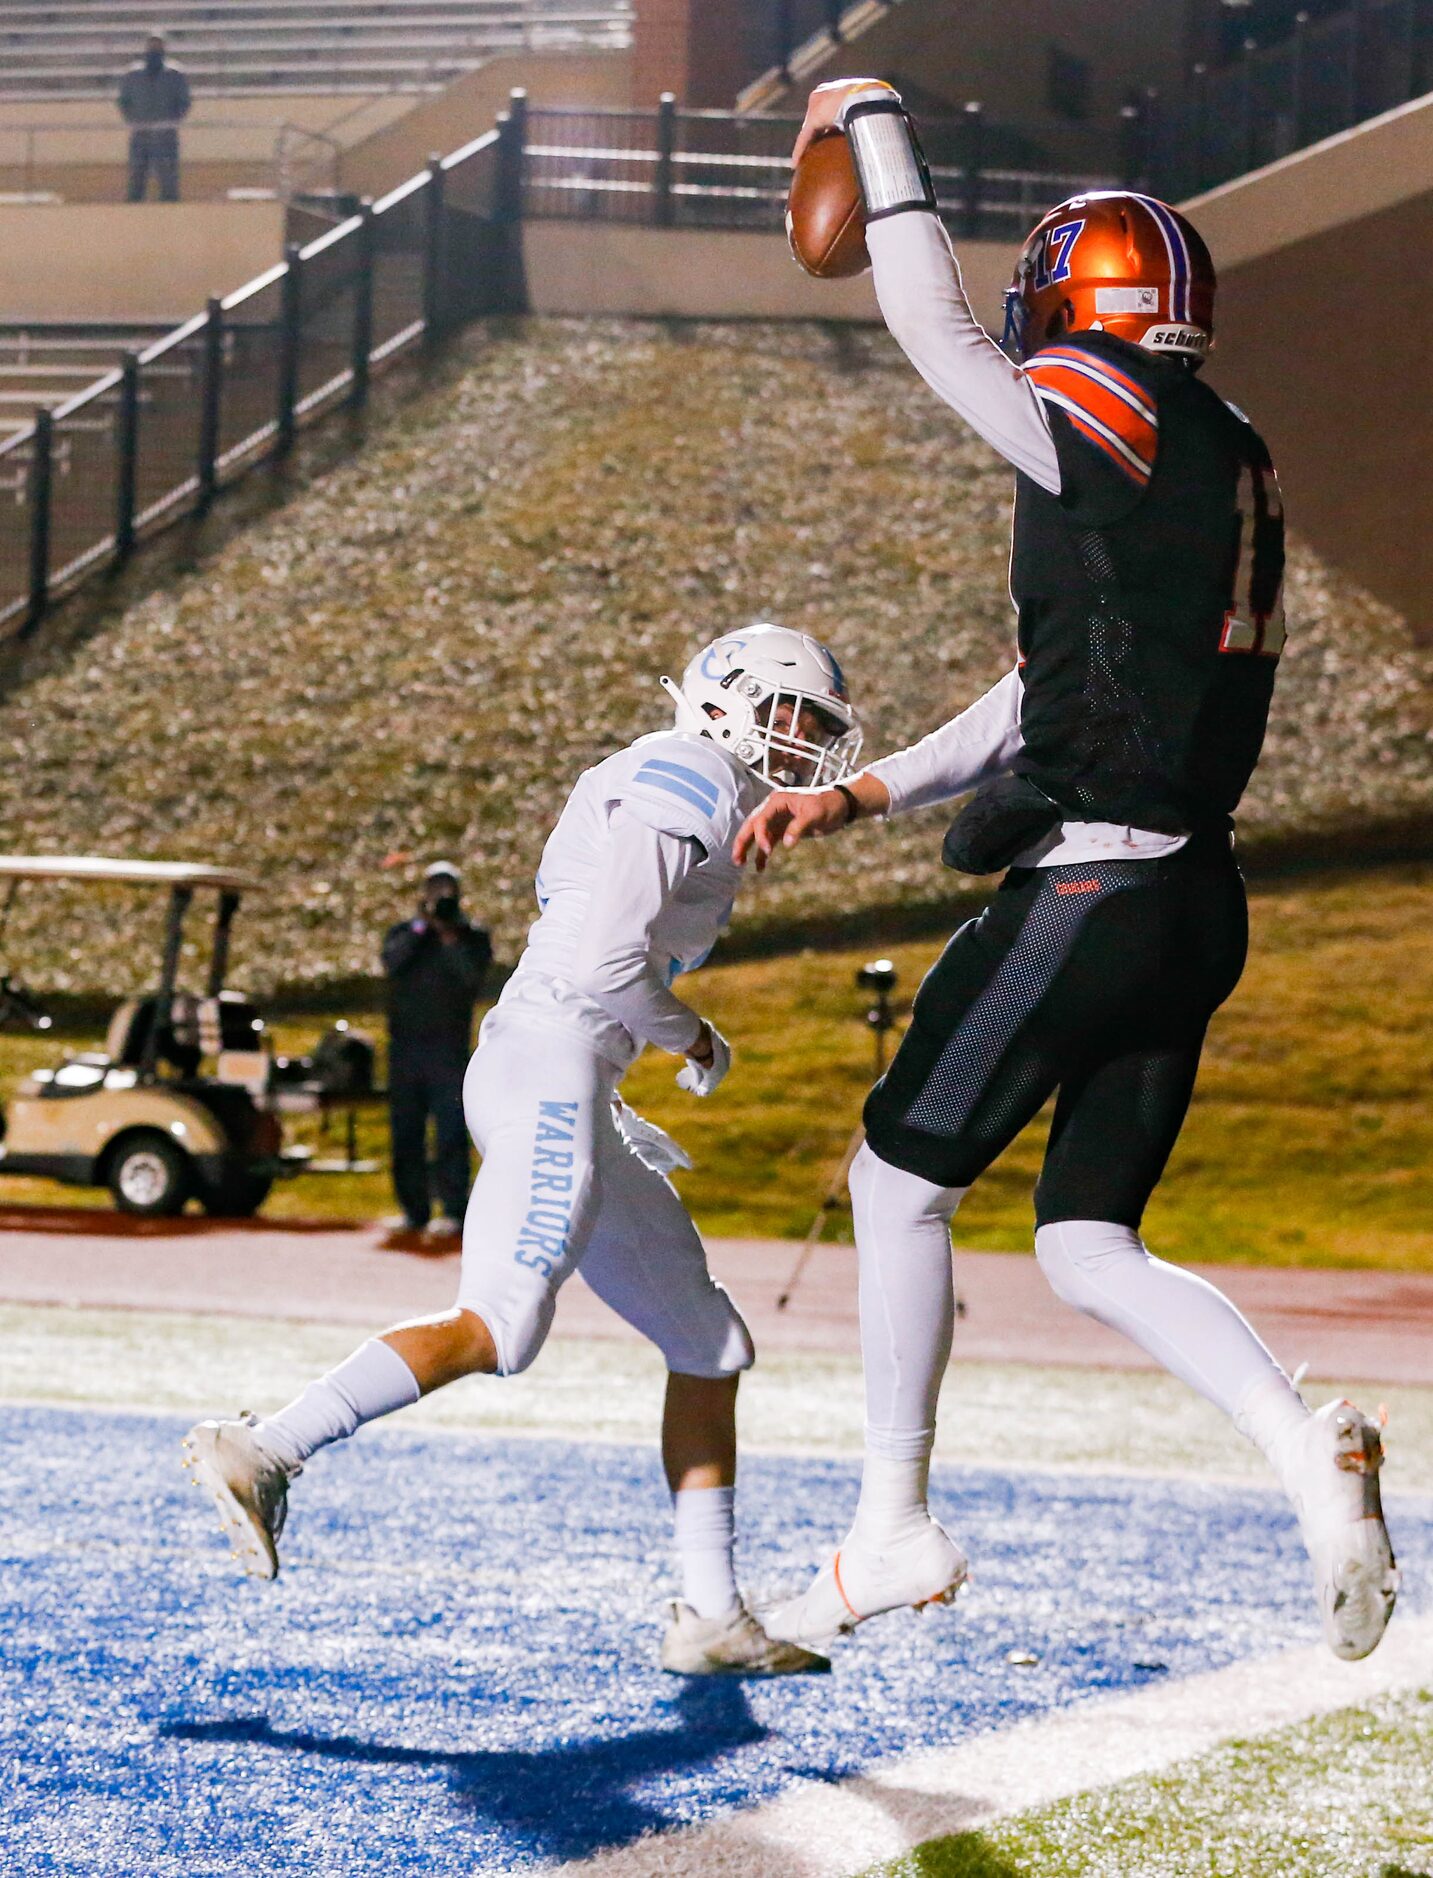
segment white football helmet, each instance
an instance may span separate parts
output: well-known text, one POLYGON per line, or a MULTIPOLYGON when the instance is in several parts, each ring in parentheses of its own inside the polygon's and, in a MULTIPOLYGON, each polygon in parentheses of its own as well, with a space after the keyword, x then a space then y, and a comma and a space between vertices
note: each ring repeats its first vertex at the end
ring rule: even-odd
POLYGON ((680 686, 664 675, 660 682, 676 703, 676 728, 715 741, 774 787, 829 787, 852 772, 863 739, 839 663, 827 647, 804 633, 765 622, 720 636, 695 656, 686 668, 680 686))

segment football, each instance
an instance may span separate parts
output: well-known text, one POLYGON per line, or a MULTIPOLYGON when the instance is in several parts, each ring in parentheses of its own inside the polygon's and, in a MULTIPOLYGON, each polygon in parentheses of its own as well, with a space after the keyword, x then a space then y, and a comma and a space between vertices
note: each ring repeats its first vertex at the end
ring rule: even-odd
POLYGON ((790 248, 799 265, 811 276, 829 279, 855 276, 869 269, 863 204, 847 140, 843 132, 834 129, 817 137, 805 150, 793 175, 788 198, 786 224, 790 248))

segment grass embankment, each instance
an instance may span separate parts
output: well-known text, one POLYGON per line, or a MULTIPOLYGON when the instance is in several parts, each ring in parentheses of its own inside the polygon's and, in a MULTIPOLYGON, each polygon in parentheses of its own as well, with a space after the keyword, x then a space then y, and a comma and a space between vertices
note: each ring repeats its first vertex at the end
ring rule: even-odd
MULTIPOLYGON (((764 615, 831 638, 843 656, 876 754, 925 733, 1009 668, 1013 633, 1007 589, 1010 471, 933 398, 884 334, 794 326, 687 326, 531 321, 478 327, 458 341, 434 385, 373 428, 361 454, 299 487, 289 505, 235 536, 197 571, 125 609, 80 645, 37 643, 20 686, 0 703, 0 816, 8 849, 216 859, 249 867, 269 888, 236 929, 235 983, 315 988, 373 973, 378 936, 409 900, 409 879, 434 853, 453 854, 509 959, 532 915, 531 884, 540 845, 579 769, 669 716, 655 675, 678 669, 702 639, 764 615)), ((1297 549, 1289 586, 1290 633, 1267 750, 1241 822, 1248 841, 1364 833, 1373 821, 1404 822, 1433 806, 1429 654, 1413 649, 1405 624, 1297 549)), ((929 902, 943 891, 930 857, 939 814, 859 829, 743 900, 743 928, 929 902)), ((5 954, 45 991, 134 990, 136 931, 158 935, 158 915, 91 891, 27 888, 11 915, 5 954)))
MULTIPOLYGON (((1433 1107, 1429 1101, 1429 1036, 1433 1034, 1433 864, 1263 885, 1252 896, 1252 957, 1242 985, 1214 1023, 1189 1122, 1147 1219, 1147 1235, 1158 1250, 1181 1259, 1433 1271, 1433 1107)), ((689 995, 734 1040, 737 1068, 715 1098, 699 1104, 674 1088, 672 1060, 654 1053, 641 1059, 625 1085, 629 1100, 680 1138, 698 1163, 679 1183, 704 1229, 713 1235, 798 1237, 805 1233, 858 1115, 871 1078, 872 1048, 853 974, 876 947, 714 965, 686 984, 689 995)), ((977 1187, 958 1216, 959 1243, 993 1249, 1028 1249, 1032 1232, 1031 1193, 1048 1121, 1040 1117, 977 1187)), ((376 1217, 392 1209, 385 1174, 304 1178, 279 1188, 265 1210, 272 1216, 376 1217)), ((53 1040, 0 1040, 0 1068, 6 1077, 57 1054, 53 1040)), ((890 947, 907 998, 940 945, 930 940, 890 947)), ((279 1048, 306 1048, 330 1020, 319 1016, 277 1025, 279 1048)), ((382 1112, 361 1117, 359 1148, 381 1158, 387 1151, 382 1112)), ((65 1197, 63 1189, 6 1181, 0 1197, 65 1197)), ((849 1218, 838 1212, 831 1234, 849 1236, 849 1218)), ((380 1035, 379 1019, 354 1015, 380 1035)))

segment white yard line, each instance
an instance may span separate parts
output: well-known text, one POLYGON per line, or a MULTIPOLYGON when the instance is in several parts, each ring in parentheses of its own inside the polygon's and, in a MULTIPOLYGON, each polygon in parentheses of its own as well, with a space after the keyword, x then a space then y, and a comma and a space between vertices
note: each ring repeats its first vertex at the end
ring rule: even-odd
POLYGON ((560 1868, 574 1878, 839 1878, 900 1856, 929 1839, 964 1831, 1131 1777, 1148 1775, 1208 1751, 1228 1739, 1260 1736, 1290 1724, 1433 1681, 1433 1616, 1396 1620, 1380 1650, 1360 1664, 1342 1663, 1321 1647, 1300 1650, 1086 1704, 936 1751, 899 1759, 843 1783, 800 1782, 774 1802, 697 1827, 660 1835, 560 1868))

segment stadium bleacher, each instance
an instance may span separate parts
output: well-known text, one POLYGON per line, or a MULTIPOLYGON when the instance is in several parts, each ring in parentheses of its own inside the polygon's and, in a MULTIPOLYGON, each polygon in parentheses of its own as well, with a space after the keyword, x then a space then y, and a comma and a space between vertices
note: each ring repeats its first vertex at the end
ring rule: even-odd
POLYGON ((171 58, 184 68, 196 90, 233 95, 273 90, 376 91, 432 91, 502 53, 624 47, 630 42, 632 0, 176 0, 158 11, 144 0, 55 0, 25 4, 0 9, 0 101, 86 99, 109 95, 157 22, 166 34, 171 58))
POLYGON ((28 327, 0 326, 0 443, 32 424, 37 407, 53 408, 115 365, 127 350, 137 349, 159 335, 160 327, 133 328, 104 325, 76 328, 37 325, 28 327))

